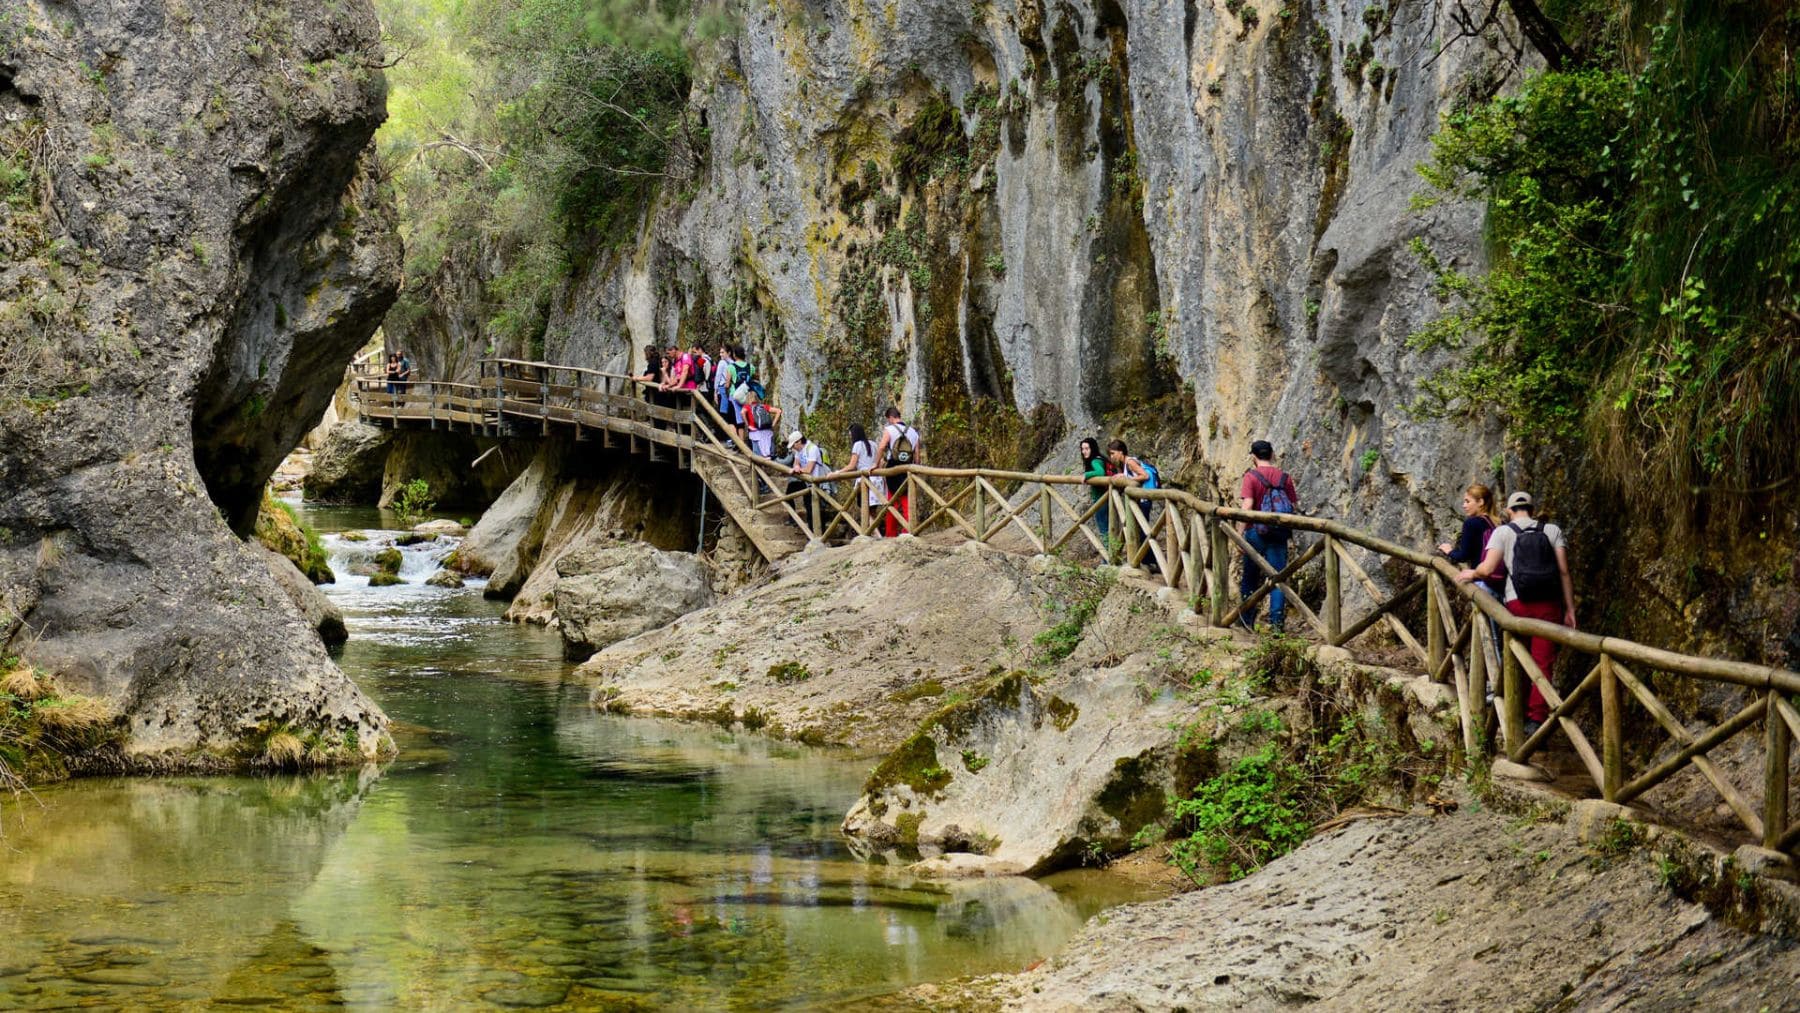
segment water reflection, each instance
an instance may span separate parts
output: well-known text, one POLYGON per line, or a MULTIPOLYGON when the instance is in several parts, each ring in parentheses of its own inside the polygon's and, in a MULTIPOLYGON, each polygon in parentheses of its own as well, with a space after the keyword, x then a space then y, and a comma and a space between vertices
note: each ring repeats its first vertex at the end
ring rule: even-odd
MULTIPOLYGON (((376 588, 348 580, 329 590, 346 610, 352 635, 340 662, 394 716, 402 757, 384 770, 326 776, 81 782, 44 792, 44 808, 11 834, 0 875, 0 1008, 82 1002, 176 1009, 216 1000, 287 1008, 521 1006, 749 1007, 845 1002, 926 980, 1019 967, 1053 950, 1097 907, 1123 898, 1119 884, 1089 876, 932 883, 856 859, 836 830, 869 761, 704 727, 596 715, 567 675, 554 634, 506 625, 477 589, 376 588)), ((336 527, 372 526, 376 517, 336 515, 336 527)))

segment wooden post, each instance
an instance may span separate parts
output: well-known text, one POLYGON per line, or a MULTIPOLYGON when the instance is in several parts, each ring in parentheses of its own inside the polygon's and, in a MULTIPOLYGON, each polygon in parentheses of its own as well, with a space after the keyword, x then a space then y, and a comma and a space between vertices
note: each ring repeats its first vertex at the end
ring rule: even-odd
POLYGON ((1223 626, 1227 608, 1227 589, 1230 569, 1228 541, 1223 525, 1228 522, 1209 515, 1208 524, 1210 539, 1211 569, 1210 620, 1213 626, 1223 626))
POLYGON ((809 541, 820 541, 822 537, 821 512, 821 497, 815 486, 811 483, 807 483, 807 495, 811 527, 809 534, 809 541))
POLYGON ((1605 801, 1615 801, 1624 783, 1623 731, 1622 701, 1620 695, 1620 684, 1610 656, 1603 654, 1600 660, 1600 688, 1602 712, 1602 758, 1603 776, 1602 791, 1605 801))
POLYGON ((1470 640, 1470 658, 1468 667, 1467 688, 1463 714, 1465 750, 1469 758, 1473 759, 1485 737, 1486 719, 1486 694, 1488 679, 1486 668, 1487 652, 1484 641, 1489 631, 1486 618, 1477 611, 1471 617, 1472 626, 1470 640))
POLYGON ((1043 545, 1047 552, 1052 543, 1054 523, 1051 494, 1047 486, 1041 486, 1039 492, 1040 518, 1040 534, 1043 545))
POLYGON ((1435 675, 1441 669, 1445 651, 1444 616, 1441 611, 1439 589, 1438 583, 1440 579, 1435 572, 1427 570, 1425 574, 1427 579, 1426 595, 1427 613, 1426 619, 1428 636, 1427 659, 1427 672, 1435 675))
POLYGON ((1191 608, 1197 614, 1206 614, 1208 607, 1206 591, 1205 547, 1204 540, 1210 536, 1209 530, 1202 522, 1201 515, 1195 513, 1189 515, 1187 520, 1189 557, 1185 575, 1192 593, 1191 608))
POLYGON ((1766 711, 1763 718, 1765 725, 1765 801, 1763 817, 1763 847, 1773 850, 1779 849, 1787 827, 1789 817, 1788 808, 1790 748, 1791 738, 1779 706, 1782 700, 1781 691, 1772 688, 1767 691, 1766 711))
POLYGON ((1324 615, 1328 642, 1333 645, 1341 643, 1343 629, 1342 620, 1341 570, 1336 537, 1327 533, 1325 537, 1324 564, 1326 588, 1326 595, 1324 603, 1324 615))
POLYGON ((1111 502, 1120 507, 1116 512, 1116 520, 1124 528, 1123 561, 1126 566, 1134 566, 1141 535, 1137 528, 1134 515, 1130 509, 1127 497, 1115 488, 1112 492, 1114 497, 1111 502))
POLYGON ((1501 646, 1504 697, 1502 717, 1506 751, 1511 754, 1524 744, 1524 729, 1526 706, 1527 680, 1516 654, 1511 648, 1515 636, 1510 632, 1503 632, 1501 646))
POLYGON ((975 527, 974 539, 978 542, 984 542, 987 531, 986 514, 986 506, 983 494, 983 487, 979 477, 972 479, 973 489, 975 527))
POLYGON ((869 508, 869 488, 871 481, 868 477, 858 478, 853 487, 854 493, 858 498, 860 505, 861 533, 867 535, 871 533, 871 522, 869 508))

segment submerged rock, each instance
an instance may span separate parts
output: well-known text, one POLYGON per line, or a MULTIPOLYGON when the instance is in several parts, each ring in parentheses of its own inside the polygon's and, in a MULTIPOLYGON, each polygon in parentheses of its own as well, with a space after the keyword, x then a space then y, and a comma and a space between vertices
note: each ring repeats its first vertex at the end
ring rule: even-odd
POLYGON ((602 647, 664 625, 713 602, 710 573, 705 563, 692 553, 668 552, 638 541, 618 540, 590 546, 563 556, 555 566, 559 578, 554 585, 554 610, 563 637, 565 659, 582 662, 602 647))

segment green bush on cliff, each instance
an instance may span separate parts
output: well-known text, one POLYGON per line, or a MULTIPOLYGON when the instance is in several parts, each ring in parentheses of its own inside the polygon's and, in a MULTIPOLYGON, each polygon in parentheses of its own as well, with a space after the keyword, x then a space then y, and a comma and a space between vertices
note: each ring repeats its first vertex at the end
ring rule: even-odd
POLYGON ((1416 409, 1432 416, 1499 412, 1521 440, 1554 442, 1583 437, 1612 479, 1667 488, 1756 489, 1800 465, 1800 444, 1790 438, 1800 420, 1800 135, 1800 103, 1794 102, 1793 55, 1800 47, 1800 17, 1789 5, 1761 0, 1724 6, 1688 0, 1657 7, 1585 0, 1561 23, 1587 32, 1571 41, 1578 58, 1526 82, 1518 92, 1459 110, 1446 118, 1423 176, 1439 194, 1486 200, 1491 267, 1484 276, 1465 275, 1420 243, 1416 248, 1451 310, 1413 337, 1415 346, 1462 348, 1455 364, 1427 381, 1416 409))

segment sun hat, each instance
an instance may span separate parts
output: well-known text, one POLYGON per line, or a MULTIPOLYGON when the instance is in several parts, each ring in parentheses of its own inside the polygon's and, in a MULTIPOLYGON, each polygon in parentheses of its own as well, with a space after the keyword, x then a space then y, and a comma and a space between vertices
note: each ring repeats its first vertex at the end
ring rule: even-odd
POLYGON ((790 446, 803 441, 804 437, 801 431, 797 430, 791 433, 786 445, 790 446))

